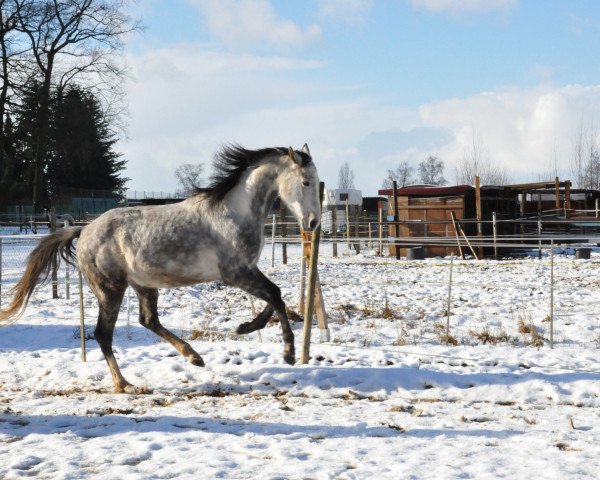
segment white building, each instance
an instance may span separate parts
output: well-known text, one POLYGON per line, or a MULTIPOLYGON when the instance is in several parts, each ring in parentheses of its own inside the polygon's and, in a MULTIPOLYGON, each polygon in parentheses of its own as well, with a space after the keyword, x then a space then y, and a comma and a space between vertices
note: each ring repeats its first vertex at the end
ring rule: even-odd
POLYGON ((354 189, 326 189, 324 193, 322 221, 322 228, 324 233, 332 233, 333 213, 334 209, 336 212, 336 224, 338 233, 345 231, 346 225, 346 205, 350 210, 351 219, 354 211, 362 208, 362 194, 360 190, 354 189))

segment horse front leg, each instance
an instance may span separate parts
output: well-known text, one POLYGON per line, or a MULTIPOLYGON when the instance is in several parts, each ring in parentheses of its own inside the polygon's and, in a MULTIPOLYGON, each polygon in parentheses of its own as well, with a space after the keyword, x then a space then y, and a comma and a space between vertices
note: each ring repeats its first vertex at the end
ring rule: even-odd
POLYGON ((284 352, 283 357, 286 362, 292 366, 295 362, 295 357, 294 336, 287 315, 285 305, 281 297, 281 293, 280 288, 267 278, 258 268, 244 268, 229 272, 222 272, 223 276, 223 280, 226 284, 237 287, 258 298, 268 303, 266 308, 251 322, 242 323, 238 328, 238 333, 247 333, 264 327, 272 314, 275 310, 280 322, 284 344, 284 352))

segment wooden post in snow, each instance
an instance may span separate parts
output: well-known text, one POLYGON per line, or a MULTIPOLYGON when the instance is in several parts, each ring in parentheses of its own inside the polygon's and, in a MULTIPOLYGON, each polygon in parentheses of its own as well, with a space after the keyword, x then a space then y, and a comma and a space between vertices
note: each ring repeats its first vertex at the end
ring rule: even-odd
POLYGON ((461 258, 462 259, 464 260, 465 258, 461 245, 458 226, 455 213, 452 209, 450 212, 453 226, 454 229, 458 247, 461 258))
POLYGON ((477 230, 477 235, 480 243, 479 250, 479 256, 483 259, 483 246, 481 245, 482 229, 482 213, 481 198, 480 177, 476 176, 475 180, 476 208, 477 230))
POLYGON ((567 219, 569 215, 569 211, 571 208, 571 199, 570 195, 571 183, 568 179, 565 183, 565 219, 567 219))
POLYGON ((394 179, 393 184, 393 193, 394 215, 395 237, 396 237, 395 248, 395 255, 397 260, 401 259, 400 258, 400 248, 397 242, 399 237, 399 225, 398 200, 397 183, 394 179))
MULTIPOLYGON (((318 254, 321 229, 320 225, 312 234, 310 246, 310 262, 308 284, 304 314, 303 337, 303 341, 301 359, 301 364, 307 364, 310 357, 310 342, 312 323, 312 318, 315 304, 317 277, 318 254)), ((324 188, 324 183, 320 181, 320 198, 322 204, 324 188)), ((321 297, 321 306, 322 304, 322 295, 321 297)), ((327 334, 329 333, 327 328, 327 334)))

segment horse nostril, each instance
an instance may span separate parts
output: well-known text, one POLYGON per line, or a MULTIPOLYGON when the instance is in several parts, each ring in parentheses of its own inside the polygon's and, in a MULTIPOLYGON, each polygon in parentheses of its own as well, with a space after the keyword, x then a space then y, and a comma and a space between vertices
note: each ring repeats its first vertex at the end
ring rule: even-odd
POLYGON ((318 223, 316 219, 312 219, 309 224, 309 227, 312 231, 313 230, 317 227, 317 223, 318 223))

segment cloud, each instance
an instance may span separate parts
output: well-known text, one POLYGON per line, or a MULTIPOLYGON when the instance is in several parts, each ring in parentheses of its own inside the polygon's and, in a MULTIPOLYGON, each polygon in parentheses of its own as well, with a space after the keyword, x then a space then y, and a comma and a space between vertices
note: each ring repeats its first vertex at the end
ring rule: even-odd
POLYGON ((373 5, 373 0, 318 0, 318 17, 322 19, 331 20, 338 22, 342 22, 350 24, 358 24, 363 22, 373 5))
POLYGON ((459 162, 472 139, 473 128, 489 153, 492 161, 505 167, 516 181, 535 179, 540 172, 552 170, 555 154, 558 161, 558 167, 562 176, 571 176, 572 140, 580 124, 591 121, 593 113, 600 107, 600 86, 569 85, 561 87, 546 86, 529 89, 519 89, 515 88, 483 93, 462 99, 455 98, 422 106, 419 111, 422 122, 432 127, 450 129, 455 138, 439 151, 439 155, 451 166, 459 162))
POLYGON ((487 13, 497 11, 507 11, 515 8, 518 4, 518 0, 410 0, 413 7, 417 9, 424 10, 434 13, 448 13, 453 14, 476 13, 487 13))
POLYGON ((516 181, 538 180, 538 172, 550 171, 556 153, 561 178, 571 177, 572 139, 582 121, 588 127, 594 112, 600 110, 600 85, 541 86, 527 89, 506 88, 461 98, 451 98, 410 108, 385 103, 339 84, 323 82, 321 70, 328 65, 317 61, 281 56, 267 57, 226 52, 188 43, 128 57, 128 64, 137 80, 127 85, 131 115, 128 141, 118 145, 129 162, 125 176, 133 179, 128 186, 137 190, 174 191, 177 187, 173 171, 179 164, 203 162, 209 172, 213 154, 223 143, 237 142, 250 148, 309 144, 323 180, 329 185, 336 185, 340 165, 347 160, 354 170, 358 186, 368 194, 375 194, 388 170, 405 160, 415 165, 430 155, 436 155, 446 163, 446 179, 453 181, 455 166, 462 158, 472 139, 473 128, 493 162, 505 167, 516 181))
POLYGON ((244 50, 249 47, 266 46, 280 50, 286 50, 300 48, 317 41, 321 38, 321 29, 316 25, 309 25, 305 29, 290 20, 279 17, 268 0, 187 0, 201 12, 206 20, 211 35, 219 41, 231 47, 244 50))

